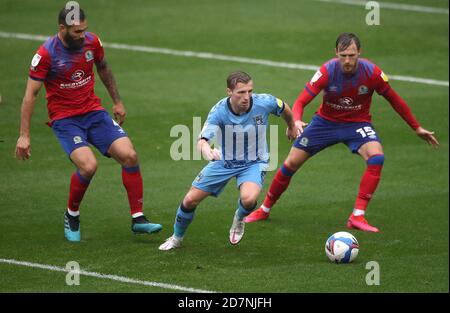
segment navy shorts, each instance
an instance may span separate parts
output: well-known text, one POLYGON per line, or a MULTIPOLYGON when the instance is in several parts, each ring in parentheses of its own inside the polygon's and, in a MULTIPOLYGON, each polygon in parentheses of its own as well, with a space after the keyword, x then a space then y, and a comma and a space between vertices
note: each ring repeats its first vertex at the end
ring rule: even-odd
POLYGON ((295 147, 305 151, 311 155, 311 156, 328 147, 338 143, 345 143, 353 153, 358 153, 359 148, 365 143, 373 141, 381 142, 377 135, 375 130, 371 124, 367 122, 351 122, 339 123, 330 121, 323 118, 318 115, 314 115, 311 122, 304 130, 301 136, 297 138, 293 145, 295 147))
POLYGON ((52 128, 68 157, 76 149, 91 144, 97 148, 102 154, 109 157, 107 152, 110 146, 116 139, 123 137, 127 137, 127 133, 120 127, 118 123, 113 120, 105 110, 88 112, 87 114, 74 116, 54 121, 52 125, 52 128))

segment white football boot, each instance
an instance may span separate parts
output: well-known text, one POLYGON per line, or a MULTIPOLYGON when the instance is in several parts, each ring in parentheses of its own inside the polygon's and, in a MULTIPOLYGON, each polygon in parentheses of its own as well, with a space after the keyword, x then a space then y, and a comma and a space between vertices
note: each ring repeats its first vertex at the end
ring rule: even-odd
POLYGON ((229 240, 232 245, 236 245, 240 242, 244 235, 245 227, 245 223, 243 219, 241 221, 238 217, 236 213, 234 216, 232 225, 230 229, 230 235, 229 240))
POLYGON ((179 239, 172 235, 172 236, 167 239, 164 243, 159 246, 159 250, 164 251, 173 250, 171 249, 179 248, 181 245, 182 239, 179 239))

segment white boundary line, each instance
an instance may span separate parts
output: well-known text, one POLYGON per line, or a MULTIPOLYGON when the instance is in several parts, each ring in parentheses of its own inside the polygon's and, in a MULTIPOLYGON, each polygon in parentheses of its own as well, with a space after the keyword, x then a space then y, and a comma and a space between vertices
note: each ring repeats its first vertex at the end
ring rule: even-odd
MULTIPOLYGON (((126 277, 114 275, 104 274, 82 270, 80 270, 79 273, 81 275, 93 277, 102 279, 106 279, 124 283, 134 284, 148 286, 156 287, 173 290, 196 293, 215 293, 215 291, 211 291, 185 287, 177 285, 147 281, 138 280, 126 277)), ((50 265, 20 261, 12 259, 0 259, 0 263, 22 266, 33 268, 37 268, 47 270, 59 272, 69 272, 69 270, 61 267, 50 265)))
MULTIPOLYGON (((397 3, 392 3, 376 1, 379 3, 381 9, 392 9, 417 12, 424 13, 449 14, 449 9, 435 7, 431 7, 418 5, 413 5, 397 3)), ((317 1, 331 3, 335 3, 352 5, 365 6, 368 1, 354 0, 315 0, 317 1)))
MULTIPOLYGON (((198 52, 154 47, 113 43, 103 43, 103 46, 114 49, 152 53, 171 55, 187 57, 218 60, 235 62, 249 64, 256 64, 280 68, 296 69, 301 70, 317 71, 320 66, 303 64, 280 62, 268 60, 224 55, 204 52, 198 52)), ((394 75, 388 75, 393 80, 404 81, 409 82, 440 86, 449 86, 449 82, 445 81, 423 78, 394 75)), ((37 41, 44 41, 48 39, 48 36, 19 33, 4 32, 0 31, 0 38, 8 38, 37 41)))

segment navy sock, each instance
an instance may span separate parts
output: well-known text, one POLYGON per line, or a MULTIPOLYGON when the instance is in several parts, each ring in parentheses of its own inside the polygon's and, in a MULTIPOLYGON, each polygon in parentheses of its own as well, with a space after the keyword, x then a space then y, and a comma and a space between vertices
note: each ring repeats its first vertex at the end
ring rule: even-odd
POLYGON ((179 238, 183 238, 184 235, 187 229, 187 228, 192 221, 194 217, 195 209, 191 210, 188 211, 183 205, 182 203, 181 203, 177 211, 174 226, 174 235, 179 238))

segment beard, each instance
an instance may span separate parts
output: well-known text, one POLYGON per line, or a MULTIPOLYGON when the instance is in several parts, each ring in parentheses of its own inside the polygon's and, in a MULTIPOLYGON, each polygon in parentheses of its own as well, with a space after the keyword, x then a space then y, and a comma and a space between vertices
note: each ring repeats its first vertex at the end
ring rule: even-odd
POLYGON ((77 50, 81 48, 82 48, 84 42, 84 38, 77 39, 73 39, 67 31, 66 35, 64 35, 64 40, 67 45, 69 50, 77 50))

